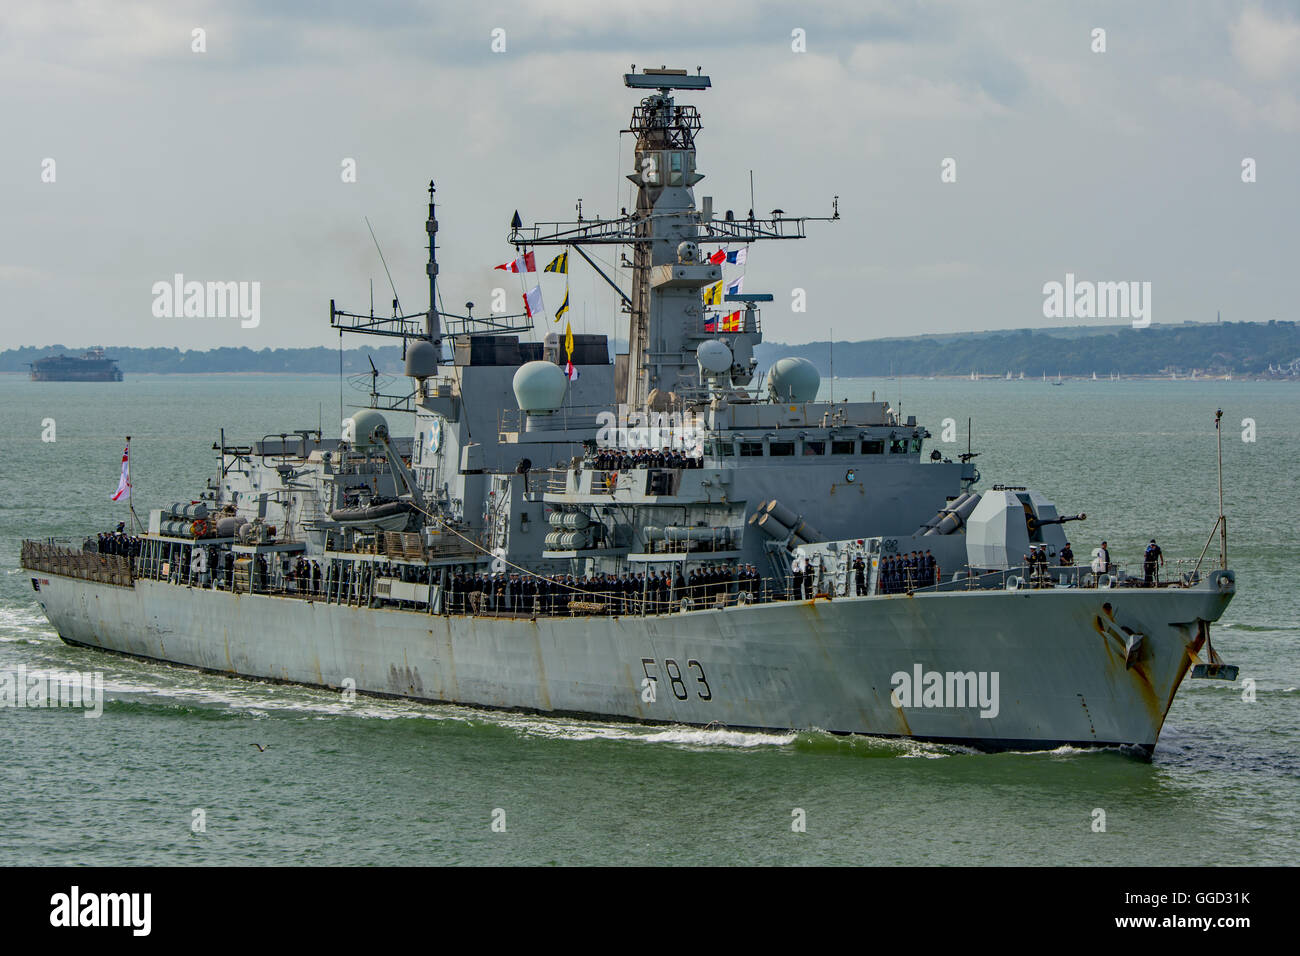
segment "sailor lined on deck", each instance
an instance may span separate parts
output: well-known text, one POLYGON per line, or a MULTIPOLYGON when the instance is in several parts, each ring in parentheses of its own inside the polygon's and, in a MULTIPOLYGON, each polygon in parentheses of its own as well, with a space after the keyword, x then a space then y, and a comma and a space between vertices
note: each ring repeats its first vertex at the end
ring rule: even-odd
POLYGON ((703 466, 702 459, 671 448, 655 450, 648 449, 624 450, 601 448, 588 458, 588 465, 596 470, 619 471, 634 469, 669 469, 698 468, 703 466))

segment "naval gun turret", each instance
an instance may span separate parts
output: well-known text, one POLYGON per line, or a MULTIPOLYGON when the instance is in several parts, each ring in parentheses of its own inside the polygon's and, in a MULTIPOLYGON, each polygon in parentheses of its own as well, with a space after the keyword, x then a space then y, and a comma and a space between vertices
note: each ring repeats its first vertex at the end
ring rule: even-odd
POLYGON ((383 453, 398 483, 405 488, 405 493, 400 497, 407 498, 416 509, 424 511, 425 503, 417 482, 400 455, 396 451, 390 438, 387 422, 382 414, 373 409, 362 409, 342 422, 342 439, 358 450, 380 449, 383 453))

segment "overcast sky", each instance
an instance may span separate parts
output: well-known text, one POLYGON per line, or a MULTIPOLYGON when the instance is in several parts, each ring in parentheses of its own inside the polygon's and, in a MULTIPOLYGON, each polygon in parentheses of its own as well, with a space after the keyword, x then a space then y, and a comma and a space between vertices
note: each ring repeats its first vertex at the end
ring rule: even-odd
MULTIPOLYGON (((372 222, 407 312, 424 308, 424 185, 437 180, 444 303, 489 305, 494 286, 520 291, 490 267, 513 255, 504 238, 516 207, 526 221, 570 218, 579 196, 588 216, 627 206, 632 138, 619 136, 640 96, 621 84, 630 64, 705 69, 714 88, 678 97, 702 111, 697 197, 747 213, 752 168, 758 210, 826 216, 837 193, 842 221, 810 224, 806 241, 758 244, 750 253, 745 289, 777 296, 763 316, 766 339, 796 342, 977 329, 1045 326, 1043 283, 1066 278, 1151 282, 1154 322, 1293 319, 1300 283, 1295 237, 1300 214, 1300 26, 1295 3, 808 3, 570 0, 560 3, 291 2, 49 2, 8 4, 0 28, 0 89, 5 147, 0 152, 0 347, 59 343, 186 347, 335 345, 327 301, 364 311, 371 277, 379 310, 392 298, 363 217, 372 222), (261 282, 260 326, 242 329, 237 318, 155 318, 153 284, 178 272, 188 280, 261 282), (792 288, 807 289, 807 313, 791 312, 792 288), (941 162, 956 159, 956 183, 941 183, 941 162), (343 159, 357 160, 357 182, 342 182, 343 159), (1256 161, 1257 183, 1242 183, 1243 159, 1256 161), (191 52, 195 28, 206 30, 206 53, 191 52), (806 52, 791 51, 794 29, 806 31, 806 52), (1093 52, 1093 29, 1105 29, 1105 53, 1093 52), (491 51, 495 28, 505 30, 505 53, 491 51), (55 182, 41 178, 53 158, 55 182)), ((627 332, 613 294, 575 260, 572 293, 575 330, 627 332)), ((563 282, 543 278, 548 308, 557 306, 563 282)))

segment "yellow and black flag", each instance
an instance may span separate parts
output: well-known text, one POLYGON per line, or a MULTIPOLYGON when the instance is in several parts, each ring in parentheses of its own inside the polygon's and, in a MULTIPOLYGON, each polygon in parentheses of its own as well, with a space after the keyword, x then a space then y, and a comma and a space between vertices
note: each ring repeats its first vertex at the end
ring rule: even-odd
POLYGON ((703 293, 703 303, 707 306, 714 306, 721 305, 723 300, 723 282, 721 281, 707 287, 703 293))
POLYGON ((568 274, 568 252, 566 251, 557 256, 544 268, 544 272, 568 274))
POLYGON ((558 323, 561 317, 565 315, 569 308, 569 289, 566 281, 566 292, 562 304, 557 310, 554 315, 554 321, 558 323))

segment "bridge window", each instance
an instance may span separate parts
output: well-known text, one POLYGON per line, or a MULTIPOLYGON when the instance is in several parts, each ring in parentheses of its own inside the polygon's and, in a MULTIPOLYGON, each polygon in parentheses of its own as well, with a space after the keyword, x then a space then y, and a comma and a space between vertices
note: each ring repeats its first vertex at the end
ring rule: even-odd
POLYGON ((890 454, 899 454, 906 453, 909 443, 909 439, 892 439, 890 445, 890 454))
POLYGON ((683 160, 681 152, 672 152, 670 155, 670 162, 669 185, 682 185, 682 178, 683 160))
POLYGON ((882 454, 884 451, 884 444, 883 440, 873 439, 862 440, 861 447, 862 454, 882 454))
POLYGON ((912 448, 911 450, 915 453, 920 453, 922 446, 922 440, 920 437, 912 439, 912 448))
POLYGON ((718 442, 718 454, 723 457, 733 457, 735 454, 735 449, 733 444, 730 440, 718 442))
POLYGON ((855 453, 855 442, 851 440, 838 440, 831 442, 831 454, 836 455, 851 455, 855 453))
POLYGON ((763 454, 763 447, 762 442, 756 442, 744 441, 740 443, 740 457, 761 457, 763 454))
POLYGON ((773 457, 788 457, 794 455, 794 441, 771 441, 769 444, 769 455, 773 457))
POLYGON ((803 443, 803 455, 824 455, 826 444, 825 440, 805 440, 803 443))

